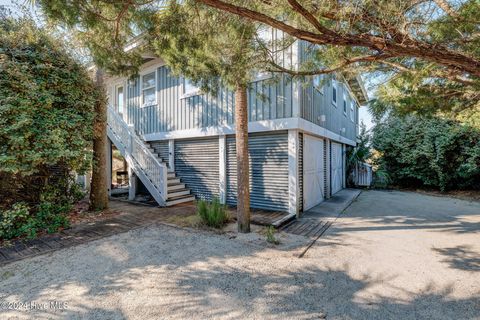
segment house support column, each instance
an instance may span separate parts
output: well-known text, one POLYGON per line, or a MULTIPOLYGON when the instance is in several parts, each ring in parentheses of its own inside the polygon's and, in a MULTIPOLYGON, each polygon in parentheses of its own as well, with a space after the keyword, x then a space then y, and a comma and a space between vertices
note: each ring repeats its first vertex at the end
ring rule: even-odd
POLYGON ((108 196, 111 196, 112 182, 113 184, 112 177, 112 160, 113 162, 112 155, 112 144, 111 140, 107 138, 107 147, 106 145, 107 151, 107 188, 108 196))
POLYGON ((227 158, 226 147, 226 136, 224 135, 220 135, 219 138, 219 200, 221 204, 226 204, 227 187, 227 183, 226 178, 227 178, 226 165, 227 158))
POLYGON ((325 181, 326 179, 325 194, 325 198, 327 199, 331 197, 331 140, 326 138, 325 143, 325 165, 326 171, 325 169, 326 174, 325 181))
POLYGON ((175 154, 174 141, 173 139, 168 141, 169 143, 169 160, 168 158, 169 163, 169 167, 170 171, 175 171, 175 154))
POLYGON ((130 201, 134 200, 137 193, 138 181, 138 179, 136 175, 133 171, 131 167, 129 166, 128 170, 129 186, 129 191, 128 200, 130 200, 130 201))
POLYGON ((295 214, 299 218, 299 198, 300 194, 299 177, 298 158, 299 152, 299 137, 298 130, 288 130, 288 163, 289 181, 288 185, 289 193, 289 214, 295 214))

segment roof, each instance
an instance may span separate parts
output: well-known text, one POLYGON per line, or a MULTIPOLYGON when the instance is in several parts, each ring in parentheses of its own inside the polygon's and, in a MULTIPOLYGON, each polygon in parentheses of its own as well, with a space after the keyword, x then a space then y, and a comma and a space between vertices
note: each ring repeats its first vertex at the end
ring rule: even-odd
POLYGON ((366 105, 369 99, 362 80, 359 74, 354 76, 345 76, 345 78, 352 91, 355 95, 360 105, 366 105))

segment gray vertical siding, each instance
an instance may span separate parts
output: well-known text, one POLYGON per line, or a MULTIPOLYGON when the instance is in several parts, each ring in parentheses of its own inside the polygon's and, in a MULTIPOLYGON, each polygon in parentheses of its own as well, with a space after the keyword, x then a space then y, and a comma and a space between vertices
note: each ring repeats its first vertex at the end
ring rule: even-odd
POLYGON ((192 192, 198 198, 210 200, 215 197, 219 197, 219 144, 218 137, 205 139, 195 139, 175 140, 175 171, 177 175, 181 180, 192 192))
MULTIPOLYGON (((141 105, 140 77, 132 78, 127 87, 127 99, 128 121, 135 126, 136 131, 141 134, 146 134, 215 126, 234 123, 234 95, 232 91, 222 88, 217 95, 206 94, 183 97, 183 80, 173 75, 167 66, 157 67, 157 104, 145 107, 141 105)), ((248 90, 248 105, 249 121, 267 120, 292 117, 293 88, 291 78, 284 74, 277 80, 268 79, 252 82, 248 90)))
MULTIPOLYGON (((300 109, 301 117, 305 119, 351 140, 356 140, 356 121, 351 121, 350 114, 350 103, 352 99, 345 85, 337 80, 337 106, 332 105, 333 87, 331 81, 326 81, 322 95, 314 86, 311 80, 301 86, 300 99, 300 109), (347 115, 345 116, 343 112, 343 95, 345 91, 347 99, 347 115), (325 115, 325 122, 321 121, 321 115, 325 115), (345 127, 345 132, 340 131, 345 127)), ((300 42, 301 61, 306 61, 308 58, 308 43, 300 42)), ((354 107, 355 117, 358 117, 358 109, 354 107)))
MULTIPOLYGON (((253 134, 249 135, 250 188, 251 207, 271 210, 288 211, 288 134, 284 130, 283 132, 262 134, 253 134)), ((237 197, 237 178, 235 137, 230 135, 227 139, 227 203, 235 206, 237 197)))
POLYGON ((150 142, 150 146, 154 149, 154 151, 161 159, 164 162, 169 166, 169 143, 168 139, 163 141, 156 141, 150 142))
POLYGON ((303 154, 304 150, 303 141, 303 133, 299 133, 299 141, 298 162, 298 175, 299 191, 300 189, 299 196, 299 200, 298 198, 299 204, 299 211, 303 211, 303 194, 304 190, 303 179, 304 175, 303 168, 303 154))

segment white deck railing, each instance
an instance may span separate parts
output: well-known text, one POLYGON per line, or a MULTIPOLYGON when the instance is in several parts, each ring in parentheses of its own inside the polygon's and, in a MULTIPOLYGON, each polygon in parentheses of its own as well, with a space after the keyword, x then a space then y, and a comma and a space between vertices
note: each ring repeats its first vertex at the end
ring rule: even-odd
POLYGON ((364 163, 358 162, 355 167, 354 172, 354 177, 355 185, 360 186, 364 186, 369 187, 372 183, 372 177, 373 175, 372 166, 366 163, 364 163))
POLYGON ((107 114, 109 134, 113 135, 112 140, 117 147, 127 160, 144 184, 160 205, 164 205, 167 197, 167 168, 166 164, 160 162, 155 154, 148 149, 143 141, 138 137, 133 128, 128 126, 120 116, 109 106, 107 114))

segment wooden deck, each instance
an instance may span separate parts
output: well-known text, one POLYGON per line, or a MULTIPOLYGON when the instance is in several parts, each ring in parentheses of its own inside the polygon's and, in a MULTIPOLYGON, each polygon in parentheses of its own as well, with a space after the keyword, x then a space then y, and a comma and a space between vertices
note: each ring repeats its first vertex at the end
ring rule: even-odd
POLYGON ((299 220, 294 220, 286 224, 279 229, 288 233, 310 237, 314 238, 321 235, 329 228, 333 221, 328 221, 309 219, 304 220, 298 219, 299 220))
MULTIPOLYGON (((283 212, 263 210, 257 209, 251 209, 251 223, 256 225, 267 226, 274 225, 278 221, 288 216, 288 213, 283 212)), ((230 207, 229 210, 231 216, 236 221, 236 207, 230 207)))

